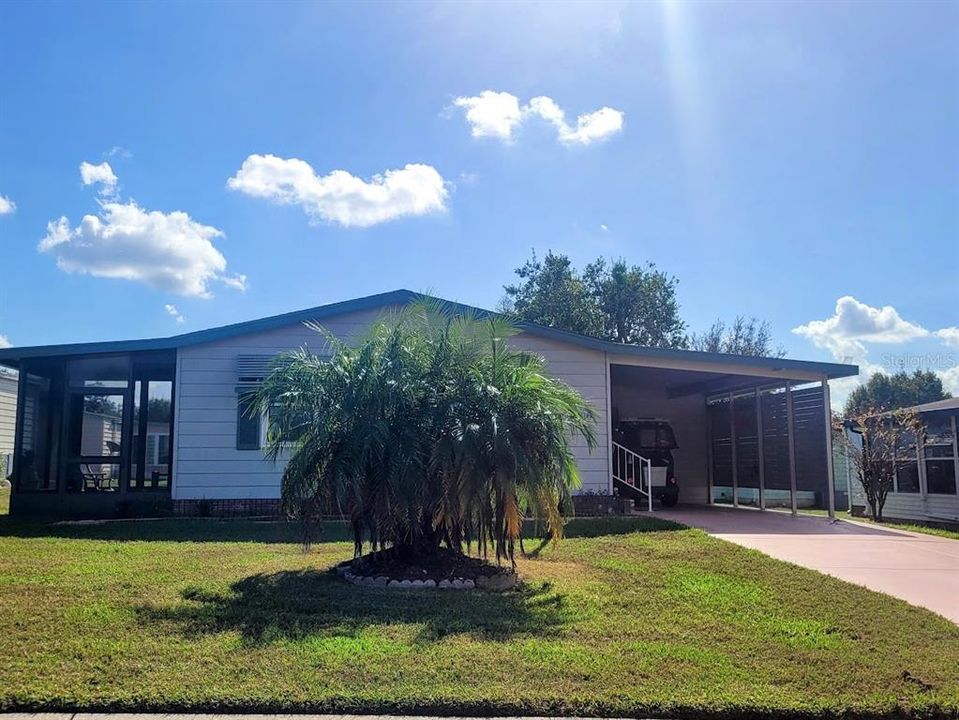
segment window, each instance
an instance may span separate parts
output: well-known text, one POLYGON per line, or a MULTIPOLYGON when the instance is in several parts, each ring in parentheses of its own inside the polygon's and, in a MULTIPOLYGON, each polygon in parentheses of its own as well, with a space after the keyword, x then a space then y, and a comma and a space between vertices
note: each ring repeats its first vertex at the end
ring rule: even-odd
POLYGON ((931 494, 957 495, 956 470, 956 460, 955 419, 950 417, 930 417, 926 422, 926 435, 924 448, 927 492, 931 494))
POLYGON ((261 427, 262 419, 259 413, 255 412, 252 403, 255 393, 249 390, 238 390, 237 400, 236 445, 236 450, 259 450, 261 445, 261 427))
POLYGON ((266 431, 262 439, 265 444, 276 432, 281 432, 285 438, 284 445, 288 446, 298 436, 309 421, 309 417, 307 413, 301 410, 291 410, 279 405, 273 405, 266 416, 264 425, 266 431))
POLYGON ((901 438, 895 453, 894 467, 895 483, 894 491, 898 493, 920 493, 918 450, 913 432, 908 432, 901 438))

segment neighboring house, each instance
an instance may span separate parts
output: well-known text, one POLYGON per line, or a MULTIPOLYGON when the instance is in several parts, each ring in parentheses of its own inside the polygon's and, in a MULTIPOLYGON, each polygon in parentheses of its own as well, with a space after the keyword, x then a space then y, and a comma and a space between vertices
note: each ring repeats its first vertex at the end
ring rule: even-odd
MULTIPOLYGON (((20 370, 15 482, 11 501, 14 514, 109 515, 138 503, 155 506, 158 500, 171 500, 176 513, 260 513, 276 511, 283 465, 266 459, 261 449, 268 419, 245 417, 237 400, 259 384, 276 354, 299 347, 326 353, 325 341, 303 324, 313 320, 347 342, 357 338, 381 315, 425 296, 401 290, 268 318, 166 338, 7 349, 0 350, 0 364, 20 370), (82 408, 107 406, 119 417, 118 453, 102 450, 82 419, 82 408), (96 482, 96 476, 109 476, 111 482, 96 482)), ((645 507, 649 495, 614 475, 612 428, 619 419, 655 417, 669 420, 680 446, 673 454, 682 502, 703 504, 727 500, 740 504, 811 503, 828 507, 831 495, 831 438, 827 433, 828 379, 856 375, 856 366, 653 348, 619 344, 522 322, 512 344, 545 357, 550 373, 579 390, 598 412, 597 445, 591 453, 578 437, 573 447, 585 492, 630 494, 645 507)), ((452 311, 467 310, 465 306, 442 301, 452 311)))
MULTIPOLYGON (((884 519, 916 520, 928 522, 959 523, 959 495, 956 490, 959 477, 959 439, 956 434, 959 421, 959 398, 951 398, 908 408, 917 414, 925 429, 925 441, 920 445, 914 443, 897 472, 893 491, 888 494, 883 510, 884 519)), ((853 468, 849 476, 852 511, 856 514, 867 513, 867 505, 861 485, 853 468)))
POLYGON ((12 470, 12 462, 14 446, 16 409, 18 378, 17 373, 6 368, 0 367, 0 480, 4 480, 12 470))

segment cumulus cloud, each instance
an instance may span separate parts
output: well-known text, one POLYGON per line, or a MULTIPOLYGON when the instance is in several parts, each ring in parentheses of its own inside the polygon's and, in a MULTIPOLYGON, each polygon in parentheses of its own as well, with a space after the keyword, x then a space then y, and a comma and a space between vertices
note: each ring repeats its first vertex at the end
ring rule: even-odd
POLYGON ((16 208, 16 204, 10 199, 4 195, 0 194, 0 215, 12 214, 16 208))
POLYGON ((959 396, 959 366, 955 366, 947 369, 936 371, 936 373, 941 379, 945 390, 955 396, 959 396))
MULTIPOLYGON (((46 236, 38 243, 38 252, 53 254, 59 267, 66 272, 137 281, 158 289, 186 296, 210 297, 211 282, 220 282, 241 290, 245 288, 245 275, 226 275, 227 261, 212 241, 223 236, 222 230, 198 222, 182 211, 162 212, 143 209, 132 199, 126 202, 100 200, 100 213, 85 215, 75 228, 65 216, 48 223, 46 236)), ((96 167, 85 163, 87 171, 81 165, 81 176, 86 186, 97 182, 116 187, 116 177, 106 163, 96 167)))
POLYGON ((959 347, 959 327, 952 326, 954 327, 948 327, 935 331, 935 336, 941 340, 946 346, 959 347))
POLYGON ((96 184, 100 185, 99 192, 104 196, 110 197, 115 195, 117 190, 118 179, 109 163, 105 162, 95 165, 85 161, 80 164, 80 171, 82 183, 85 187, 96 184))
POLYGON ((568 122, 564 110, 549 96, 538 96, 531 99, 527 105, 521 107, 519 98, 509 93, 486 90, 476 96, 455 98, 452 105, 465 109, 465 115, 473 137, 492 137, 508 142, 512 141, 514 131, 528 119, 537 117, 554 126, 557 132, 557 138, 561 143, 587 145, 606 138, 621 131, 624 123, 624 113, 609 107, 603 107, 596 111, 579 115, 574 126, 568 122))
POLYGON ((0 349, 12 347, 12 343, 6 335, 0 334, 0 349))
POLYGON ((524 120, 524 114, 517 97, 509 93, 487 90, 474 97, 456 97, 453 102, 454 106, 465 109, 466 118, 471 127, 471 136, 476 137, 493 137, 507 141, 511 139, 513 130, 524 120))
POLYGON ((837 359, 856 359, 866 355, 865 343, 884 343, 897 344, 928 336, 930 332, 919 325, 903 319, 892 306, 872 307, 851 296, 838 298, 833 316, 822 320, 815 320, 792 329, 794 333, 806 337, 818 347, 830 350, 837 359))
POLYGON ((314 220, 335 223, 345 227, 367 227, 407 216, 418 216, 444 211, 448 192, 447 184, 435 168, 422 164, 408 164, 402 169, 389 170, 366 181, 342 170, 336 170, 320 177, 309 163, 299 159, 253 154, 246 159, 239 170, 227 183, 229 188, 251 196, 266 199, 280 205, 298 205, 314 220))
POLYGON ((179 311, 175 305, 171 304, 165 304, 164 307, 166 313, 175 319, 176 324, 181 324, 185 322, 185 318, 179 311))
MULTIPOLYGON (((888 370, 889 358, 882 359, 883 365, 875 364, 868 359, 870 344, 901 344, 935 335, 947 344, 959 344, 959 328, 944 328, 933 333, 917 323, 905 320, 893 306, 873 307, 850 296, 838 298, 833 315, 823 320, 815 320, 792 329, 794 333, 806 337, 818 347, 829 350, 838 361, 859 364, 859 376, 831 381, 832 403, 835 408, 841 408, 849 394, 855 387, 866 382, 875 373, 889 374, 897 370, 888 370)), ((944 386, 954 393, 959 393, 959 366, 935 372, 942 378, 944 386)))

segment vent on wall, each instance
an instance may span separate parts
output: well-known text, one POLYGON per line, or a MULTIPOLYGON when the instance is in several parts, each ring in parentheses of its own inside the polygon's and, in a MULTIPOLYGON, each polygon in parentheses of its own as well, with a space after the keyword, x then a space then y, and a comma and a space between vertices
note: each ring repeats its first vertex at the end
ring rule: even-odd
POLYGON ((257 383, 263 380, 270 372, 275 357, 271 355, 237 355, 237 378, 240 383, 257 383))

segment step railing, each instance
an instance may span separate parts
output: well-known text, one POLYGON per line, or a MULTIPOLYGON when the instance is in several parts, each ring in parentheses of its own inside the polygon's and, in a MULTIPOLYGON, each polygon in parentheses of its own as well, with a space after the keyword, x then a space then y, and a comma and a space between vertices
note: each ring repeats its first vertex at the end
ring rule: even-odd
POLYGON ((612 442, 613 460, 612 464, 613 472, 613 479, 631 486, 646 497, 648 509, 652 513, 653 507, 653 501, 651 487, 652 477, 650 460, 615 442, 612 442))

